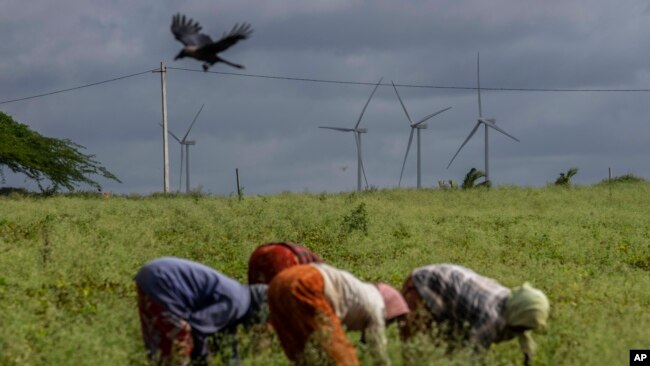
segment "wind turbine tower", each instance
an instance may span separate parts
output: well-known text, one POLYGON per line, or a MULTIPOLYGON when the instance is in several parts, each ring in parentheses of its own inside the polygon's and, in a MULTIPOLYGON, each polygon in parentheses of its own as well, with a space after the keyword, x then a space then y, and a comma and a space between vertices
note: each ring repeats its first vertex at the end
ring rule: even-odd
POLYGON ((171 136, 181 145, 180 167, 179 184, 179 191, 182 184, 183 166, 184 154, 185 156, 186 193, 190 193, 190 172, 189 147, 196 144, 196 141, 187 139, 190 132, 202 110, 204 106, 203 104, 198 112, 197 112, 186 133, 182 139, 178 137, 170 131, 168 131, 171 136))
POLYGON ((413 138, 414 131, 417 131, 417 189, 421 188, 421 139, 420 133, 422 129, 426 129, 428 126, 425 122, 435 116, 452 108, 448 107, 426 116, 417 122, 413 122, 400 96, 394 83, 391 81, 396 94, 408 120, 411 130, 403 163, 401 170, 399 183, 397 187, 401 186, 402 178, 406 162, 413 138))
POLYGON ((475 133, 481 124, 483 124, 485 133, 485 138, 484 142, 485 146, 484 158, 486 181, 490 181, 489 168, 489 145, 488 134, 489 128, 491 128, 518 142, 520 141, 496 125, 496 119, 492 118, 483 118, 482 111, 480 79, 480 55, 477 53, 477 85, 479 118, 475 126, 452 158, 447 167, 447 170, 461 150, 475 133))
POLYGON ((359 126, 366 109, 369 103, 377 89, 383 79, 382 77, 375 86, 370 96, 365 104, 357 121, 354 128, 333 127, 319 126, 319 128, 328 129, 344 132, 353 132, 357 151, 358 166, 357 171, 357 191, 362 191, 362 174, 365 181, 366 187, 367 189, 368 184, 362 159, 361 140, 361 133, 367 133, 367 128, 360 128, 359 126))

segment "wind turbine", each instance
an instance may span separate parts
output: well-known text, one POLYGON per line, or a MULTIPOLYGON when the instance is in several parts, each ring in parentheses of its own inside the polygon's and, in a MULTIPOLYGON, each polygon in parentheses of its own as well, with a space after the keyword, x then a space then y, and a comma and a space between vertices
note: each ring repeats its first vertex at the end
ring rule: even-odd
POLYGON ((181 146, 180 170, 179 183, 179 192, 182 183, 183 167, 183 159, 184 155, 183 148, 185 148, 186 182, 186 193, 190 193, 190 179, 189 156, 189 145, 195 145, 197 141, 191 140, 187 140, 189 133, 196 121, 204 106, 204 103, 196 114, 187 131, 182 140, 169 130, 168 132, 181 146))
POLYGON ((344 132, 353 132, 357 149, 358 162, 357 177, 357 191, 361 191, 361 179, 362 173, 367 189, 368 184, 362 160, 361 145, 361 133, 367 133, 367 128, 359 128, 360 123, 367 107, 369 103, 381 82, 384 78, 381 78, 374 88, 370 96, 365 104, 357 121, 354 128, 330 127, 323 126, 319 126, 319 128, 328 129, 344 132))
POLYGON ((481 124, 484 124, 485 136, 485 152, 484 156, 485 172, 485 177, 486 181, 489 181, 489 164, 488 159, 489 155, 488 132, 489 128, 491 128, 518 142, 521 142, 516 138, 509 134, 496 125, 496 119, 492 118, 483 118, 482 114, 482 110, 480 88, 480 55, 477 53, 477 81, 478 103, 479 117, 476 124, 451 160, 446 169, 448 169, 460 151, 475 133, 481 124))
POLYGON ((451 109, 451 106, 426 116, 417 122, 413 122, 401 98, 394 83, 391 81, 397 96, 409 122, 411 130, 403 163, 401 170, 399 183, 397 187, 401 186, 401 183, 406 161, 410 148, 413 139, 414 131, 417 131, 417 189, 421 188, 421 144, 420 133, 422 129, 426 129, 428 126, 424 122, 437 115, 451 109))

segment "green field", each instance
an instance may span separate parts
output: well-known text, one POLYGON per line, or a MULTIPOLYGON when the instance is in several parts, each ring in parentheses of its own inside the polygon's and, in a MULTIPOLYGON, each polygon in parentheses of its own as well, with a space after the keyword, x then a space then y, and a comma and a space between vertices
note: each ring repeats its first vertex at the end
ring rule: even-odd
MULTIPOLYGON (((463 264, 512 288, 526 280, 546 292, 552 304, 548 334, 536 336, 540 351, 534 363, 544 365, 628 365, 629 348, 650 348, 650 183, 627 183, 567 188, 532 188, 500 187, 489 190, 384 190, 361 193, 327 194, 283 194, 267 196, 219 197, 202 195, 131 197, 58 196, 46 198, 11 195, 0 198, 0 365, 113 365, 146 364, 141 340, 132 278, 142 264, 158 256, 177 256, 199 261, 244 282, 250 251, 263 242, 288 240, 306 244, 333 265, 348 270, 367 281, 384 281, 398 287, 413 268, 426 264, 447 262, 463 264)), ((389 329, 389 351, 394 364, 468 364, 468 356, 462 352, 449 356, 425 342, 405 346, 399 343, 394 327, 389 329)), ((243 351, 246 365, 288 365, 274 337, 265 349, 255 352, 244 342, 243 351)), ((521 364, 516 340, 493 346, 488 355, 488 365, 521 364)), ((363 348, 360 354, 368 361, 363 348)))

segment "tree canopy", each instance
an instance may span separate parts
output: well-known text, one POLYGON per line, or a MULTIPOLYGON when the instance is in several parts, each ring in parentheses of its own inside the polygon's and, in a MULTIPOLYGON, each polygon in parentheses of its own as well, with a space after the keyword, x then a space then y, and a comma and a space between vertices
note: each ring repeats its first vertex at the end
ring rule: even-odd
POLYGON ((101 190, 101 185, 90 177, 95 174, 114 181, 121 182, 119 179, 94 159, 94 155, 87 155, 81 152, 85 147, 75 143, 68 139, 59 139, 43 136, 32 130, 26 125, 16 121, 10 116, 0 111, 0 177, 4 183, 5 179, 3 168, 6 166, 15 173, 22 173, 37 183, 41 192, 50 191, 56 192, 62 187, 72 191, 81 184, 86 184, 101 190), (49 186, 44 185, 48 180, 49 186))

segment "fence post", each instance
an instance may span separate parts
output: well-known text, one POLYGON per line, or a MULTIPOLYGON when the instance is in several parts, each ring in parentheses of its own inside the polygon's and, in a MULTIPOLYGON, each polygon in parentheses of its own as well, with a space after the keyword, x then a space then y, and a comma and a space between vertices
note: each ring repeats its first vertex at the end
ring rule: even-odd
POLYGON ((612 197, 612 192, 611 171, 611 167, 608 167, 608 180, 609 192, 610 200, 612 197))
POLYGON ((239 173, 238 168, 236 168, 236 176, 237 192, 239 200, 241 200, 241 190, 240 186, 239 173))

